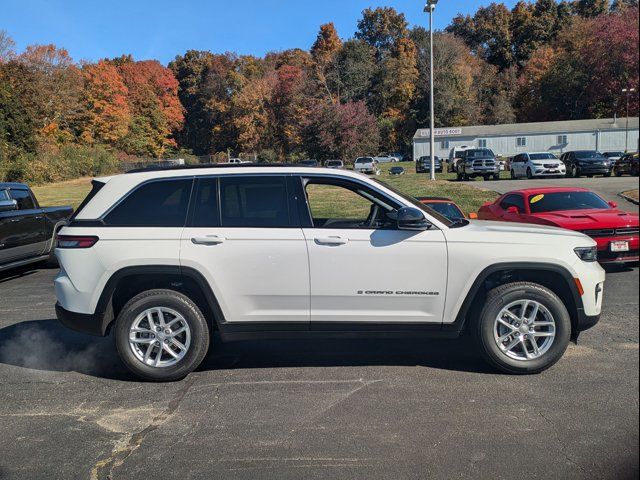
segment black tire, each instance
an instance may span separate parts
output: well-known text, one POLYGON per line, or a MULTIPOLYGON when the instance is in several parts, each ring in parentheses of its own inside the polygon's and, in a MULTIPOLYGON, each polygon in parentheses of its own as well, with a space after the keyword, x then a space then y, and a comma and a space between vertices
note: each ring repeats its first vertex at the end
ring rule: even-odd
POLYGON ((576 178, 580 178, 581 174, 580 169, 576 166, 574 165, 572 168, 572 177, 576 178))
POLYGON ((605 176, 603 177, 608 178, 612 176, 612 173, 610 172, 603 175, 605 176))
POLYGON ((615 176, 617 177, 621 177, 622 175, 622 171, 618 169, 616 169, 615 172, 615 176))
POLYGON ((119 355, 126 367, 135 375, 146 380, 161 382, 168 382, 182 379, 198 367, 206 355, 209 347, 210 337, 209 327, 204 316, 196 304, 186 296, 176 291, 164 289, 156 289, 142 292, 127 302, 119 314, 114 329, 114 338, 119 355), (135 356, 129 344, 129 329, 138 315, 148 309, 156 307, 165 307, 174 310, 183 316, 191 332, 191 343, 184 357, 175 365, 164 367, 155 367, 147 365, 135 356))
POLYGON ((518 178, 515 173, 515 172, 512 168, 510 172, 511 178, 513 180, 517 180, 518 178))
POLYGON ((528 167, 527 170, 527 178, 529 179, 533 179, 533 176, 532 171, 530 167, 528 167))
POLYGON ((458 181, 462 181, 463 179, 463 177, 461 173, 459 172, 457 172, 457 179, 458 181))
POLYGON ((532 374, 539 373, 551 367, 562 357, 568 346, 571 334, 571 320, 566 307, 557 295, 542 285, 529 282, 515 282, 501 286, 490 291, 475 325, 475 335, 480 351, 488 362, 502 372, 513 374, 532 374), (526 299, 538 302, 548 309, 555 321, 556 327, 556 336, 548 351, 538 358, 527 360, 517 360, 508 356, 499 349, 493 334, 494 322, 503 307, 513 302, 526 299))
POLYGON ((494 174, 493 176, 493 180, 496 181, 500 180, 500 174, 494 174))

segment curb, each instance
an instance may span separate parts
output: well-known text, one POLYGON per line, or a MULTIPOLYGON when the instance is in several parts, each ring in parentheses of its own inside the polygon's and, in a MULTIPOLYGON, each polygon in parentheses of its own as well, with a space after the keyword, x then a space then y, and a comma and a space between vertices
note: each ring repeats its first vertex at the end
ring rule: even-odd
POLYGON ((618 196, 636 205, 640 205, 640 202, 637 200, 623 193, 619 193, 618 196))

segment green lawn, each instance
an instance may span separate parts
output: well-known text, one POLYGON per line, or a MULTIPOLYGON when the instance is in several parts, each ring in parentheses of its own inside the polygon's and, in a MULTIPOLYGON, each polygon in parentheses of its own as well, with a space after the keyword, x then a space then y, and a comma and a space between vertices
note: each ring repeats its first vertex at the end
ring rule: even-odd
MULTIPOLYGON (((376 178, 412 196, 441 196, 453 199, 465 213, 476 212, 484 202, 495 200, 498 195, 490 189, 493 182, 477 181, 477 188, 461 184, 455 180, 455 175, 446 173, 438 174, 435 182, 429 181, 429 174, 416 174, 414 162, 404 162, 393 166, 403 166, 407 174, 400 176, 389 176, 388 171, 391 164, 382 164, 382 174, 376 178)), ((75 208, 79 205, 91 189, 90 178, 83 178, 74 180, 41 186, 32 187, 41 205, 45 206, 62 205, 71 205, 75 208)), ((339 211, 346 218, 358 208, 350 195, 333 195, 325 195, 320 199, 322 211, 333 212, 339 211)))
POLYGON ((68 181, 32 187, 32 189, 41 206, 54 206, 71 205, 75 210, 91 189, 91 178, 87 177, 68 181))

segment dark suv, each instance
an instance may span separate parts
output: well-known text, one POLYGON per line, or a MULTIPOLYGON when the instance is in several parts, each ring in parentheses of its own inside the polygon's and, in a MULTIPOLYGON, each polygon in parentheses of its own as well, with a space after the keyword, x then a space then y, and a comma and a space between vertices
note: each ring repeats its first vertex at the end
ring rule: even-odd
POLYGON ((639 153, 629 153, 624 155, 616 161, 613 171, 617 177, 626 174, 633 176, 639 176, 639 153))
POLYGON ((612 174, 614 162, 610 160, 597 151, 582 150, 580 151, 572 151, 564 153, 560 159, 565 163, 567 171, 567 176, 578 178, 582 176, 592 177, 596 175, 602 175, 609 178, 612 174))
MULTIPOLYGON (((416 173, 425 173, 431 171, 431 156, 422 156, 416 163, 416 173)), ((435 156, 434 161, 435 166, 434 167, 435 172, 442 173, 443 170, 442 163, 439 157, 435 156)))

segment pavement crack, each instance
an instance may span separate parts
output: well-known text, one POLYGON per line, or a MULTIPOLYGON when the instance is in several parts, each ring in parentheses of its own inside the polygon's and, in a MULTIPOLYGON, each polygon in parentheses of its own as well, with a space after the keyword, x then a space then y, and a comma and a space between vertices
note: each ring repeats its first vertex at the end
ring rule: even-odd
POLYGON ((166 408, 159 414, 153 418, 149 425, 139 431, 125 435, 117 442, 109 455, 95 464, 91 472, 90 480, 112 480, 114 469, 122 466, 125 462, 142 444, 148 435, 159 428, 176 412, 187 393, 196 381, 196 377, 192 376, 184 380, 184 386, 177 391, 173 399, 169 401, 166 408))
POLYGON ((556 429, 555 423, 547 417, 540 411, 538 411, 539 416, 547 423, 551 426, 551 428, 554 433, 554 440, 558 443, 559 447, 559 451, 564 457, 568 462, 575 466, 578 470, 584 474, 588 472, 579 463, 570 457, 568 453, 564 449, 564 445, 558 436, 556 429))

